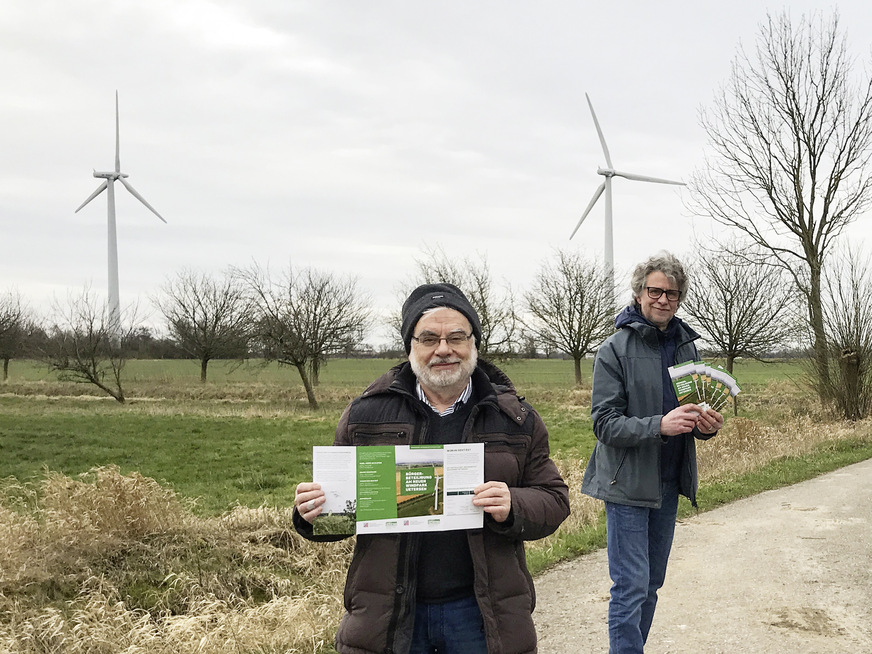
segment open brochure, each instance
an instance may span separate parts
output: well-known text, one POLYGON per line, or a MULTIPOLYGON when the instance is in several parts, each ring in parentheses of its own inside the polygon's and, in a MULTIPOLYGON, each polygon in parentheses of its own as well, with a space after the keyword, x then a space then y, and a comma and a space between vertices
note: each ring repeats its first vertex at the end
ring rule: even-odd
POLYGON ((321 485, 326 497, 322 512, 313 522, 314 533, 319 535, 340 534, 391 533, 481 528, 483 524, 483 509, 473 506, 473 489, 484 480, 484 446, 481 442, 460 444, 405 446, 313 446, 313 480, 321 485))
POLYGON ((722 366, 713 366, 701 361, 688 361, 668 367, 668 371, 680 405, 694 404, 720 411, 729 400, 736 397, 741 390, 736 380, 722 366))

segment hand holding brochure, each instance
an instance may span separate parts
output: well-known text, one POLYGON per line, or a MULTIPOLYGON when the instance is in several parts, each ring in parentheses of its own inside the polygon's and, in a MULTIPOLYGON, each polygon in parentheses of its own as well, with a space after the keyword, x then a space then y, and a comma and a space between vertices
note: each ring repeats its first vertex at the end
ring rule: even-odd
POLYGON ((322 512, 314 521, 313 529, 315 534, 391 533, 481 528, 483 524, 483 509, 473 506, 473 489, 484 479, 484 447, 482 443, 408 446, 343 446, 313 447, 313 480, 321 485, 326 497, 322 512))
POLYGON ((680 405, 695 404, 718 411, 732 398, 736 397, 741 390, 736 380, 722 366, 713 366, 700 361, 689 361, 668 367, 668 371, 680 405))

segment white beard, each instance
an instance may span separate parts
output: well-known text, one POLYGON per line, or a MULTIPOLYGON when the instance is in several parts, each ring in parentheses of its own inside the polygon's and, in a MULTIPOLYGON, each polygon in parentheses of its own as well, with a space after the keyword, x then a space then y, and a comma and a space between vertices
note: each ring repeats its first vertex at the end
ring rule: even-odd
POLYGON ((469 379, 477 364, 477 350, 473 347, 468 357, 464 358, 455 356, 443 357, 432 357, 427 363, 423 363, 416 355, 409 358, 412 369, 422 386, 437 389, 450 388, 464 383, 469 379), (459 366, 448 370, 435 371, 430 367, 435 363, 459 363, 459 366))

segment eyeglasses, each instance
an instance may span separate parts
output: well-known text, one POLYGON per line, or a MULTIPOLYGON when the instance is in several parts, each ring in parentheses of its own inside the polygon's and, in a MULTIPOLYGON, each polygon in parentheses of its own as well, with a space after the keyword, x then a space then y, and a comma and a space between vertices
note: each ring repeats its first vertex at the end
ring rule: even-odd
POLYGON ((669 301, 675 301, 679 300, 681 294, 679 290, 669 289, 664 289, 657 287, 646 287, 647 294, 650 299, 656 300, 661 298, 664 293, 669 301))
POLYGON ((472 338, 473 334, 466 334, 461 332, 459 333, 453 333, 446 337, 440 337, 431 333, 426 333, 419 337, 414 336, 411 338, 423 347, 429 349, 436 348, 444 340, 452 348, 459 348, 465 346, 470 338, 472 338))

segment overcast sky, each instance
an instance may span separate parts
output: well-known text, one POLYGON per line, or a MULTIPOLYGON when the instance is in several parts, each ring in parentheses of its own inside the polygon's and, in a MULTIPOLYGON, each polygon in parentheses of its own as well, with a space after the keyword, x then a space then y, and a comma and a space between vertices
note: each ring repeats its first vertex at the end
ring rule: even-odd
MULTIPOLYGON (((91 173, 114 168, 115 90, 120 96, 121 167, 134 187, 168 220, 165 225, 116 184, 121 303, 144 302, 184 266, 216 274, 231 265, 308 266, 356 277, 381 311, 397 310, 397 288, 411 276, 425 248, 438 246, 451 255, 486 257, 494 279, 523 291, 556 248, 575 248, 588 257, 603 257, 602 199, 571 242, 568 237, 602 177, 595 173, 605 162, 583 93, 590 94, 617 169, 685 181, 702 162, 705 145, 697 114, 726 78, 740 42, 751 47, 767 11, 780 12, 784 4, 747 0, 728 2, 424 1, 156 0, 145 2, 5 0, 0 21, 0 130, 0 293, 14 287, 39 309, 89 284, 103 295, 107 286, 106 193, 75 215, 74 211, 101 183, 91 173)), ((615 260, 619 273, 661 248, 687 253, 693 231, 705 234, 712 228, 686 215, 681 188, 614 179, 615 260)), ((859 67, 870 59, 872 5, 865 0, 831 3, 790 0, 791 14, 838 8, 859 67)))

